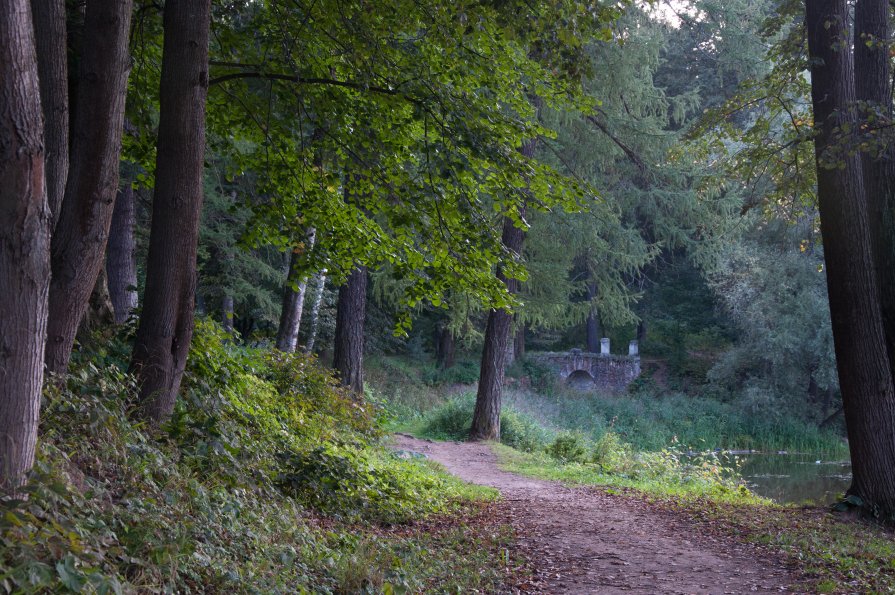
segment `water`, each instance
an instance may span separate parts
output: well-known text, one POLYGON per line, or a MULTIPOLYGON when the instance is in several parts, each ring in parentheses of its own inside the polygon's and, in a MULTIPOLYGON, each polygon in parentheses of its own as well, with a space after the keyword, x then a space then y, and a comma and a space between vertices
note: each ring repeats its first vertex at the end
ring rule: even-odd
POLYGON ((846 460, 824 460, 821 456, 808 454, 753 454, 737 455, 742 464, 740 470, 743 478, 754 492, 782 503, 802 503, 809 501, 821 505, 833 503, 844 494, 851 481, 851 471, 850 462, 846 460))

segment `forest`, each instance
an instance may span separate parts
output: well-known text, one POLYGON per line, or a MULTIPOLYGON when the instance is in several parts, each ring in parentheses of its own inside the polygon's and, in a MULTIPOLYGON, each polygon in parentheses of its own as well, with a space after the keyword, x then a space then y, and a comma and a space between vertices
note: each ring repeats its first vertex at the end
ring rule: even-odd
POLYGON ((443 593, 726 592, 882 593, 895 591, 895 184, 893 5, 883 0, 452 0, 4 0, 0 15, 0 590, 7 593, 443 593))

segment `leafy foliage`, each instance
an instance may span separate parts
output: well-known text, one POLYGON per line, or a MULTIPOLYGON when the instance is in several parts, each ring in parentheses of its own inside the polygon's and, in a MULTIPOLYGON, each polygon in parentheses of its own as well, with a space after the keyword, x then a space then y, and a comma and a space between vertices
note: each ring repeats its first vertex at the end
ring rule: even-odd
MULTIPOLYGON (((219 326, 202 321, 197 328, 186 381, 186 396, 168 426, 155 433, 128 418, 136 393, 133 378, 111 363, 101 367, 83 355, 75 372, 61 384, 47 385, 37 468, 26 488, 27 500, 3 500, 0 521, 0 583, 14 592, 89 592, 108 593, 163 590, 187 592, 267 590, 272 591, 345 592, 356 579, 355 565, 370 562, 361 552, 370 546, 376 552, 369 578, 381 587, 418 589, 435 574, 456 585, 452 570, 425 561, 427 546, 444 552, 439 563, 463 567, 457 555, 463 541, 448 528, 429 537, 375 538, 364 545, 352 536, 353 529, 331 524, 324 530, 313 517, 324 512, 342 518, 398 521, 451 511, 490 494, 468 488, 425 465, 393 458, 376 445, 380 433, 373 410, 350 399, 310 357, 236 348, 219 326), (351 454, 338 459, 304 457, 300 469, 319 486, 338 484, 343 498, 322 505, 317 493, 286 485, 296 453, 312 453, 317 449, 351 454), (371 498, 369 488, 389 488, 371 498)), ((127 346, 114 341, 105 357, 109 363, 127 346)), ((468 584, 483 584, 472 575, 460 573, 468 584)))

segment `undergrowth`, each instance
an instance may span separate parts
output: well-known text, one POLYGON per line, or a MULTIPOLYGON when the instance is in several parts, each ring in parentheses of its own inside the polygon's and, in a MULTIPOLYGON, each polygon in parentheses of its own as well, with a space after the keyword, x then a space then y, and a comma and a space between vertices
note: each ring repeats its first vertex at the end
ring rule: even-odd
MULTIPOLYGON (((466 440, 469 434, 475 402, 475 393, 465 392, 446 401, 423 417, 421 422, 409 429, 414 430, 421 435, 429 438, 441 440, 466 440)), ((511 407, 506 406, 501 409, 500 424, 501 441, 505 444, 523 451, 533 451, 542 449, 548 445, 552 435, 552 431, 544 427, 531 417, 520 413, 511 407)))
POLYGON ((383 427, 375 409, 352 398, 310 357, 236 348, 216 325, 203 322, 198 325, 178 406, 170 422, 159 428, 148 427, 134 415, 136 389, 133 377, 124 372, 126 347, 119 339, 100 351, 78 355, 72 374, 48 385, 43 403, 38 458, 22 499, 0 501, 0 588, 15 593, 238 592, 425 592, 492 588, 499 581, 509 536, 484 522, 470 528, 457 519, 474 514, 495 492, 462 484, 426 462, 399 460, 379 445, 383 427), (419 532, 406 523, 413 519, 432 519, 433 531, 419 532))
MULTIPOLYGON (((658 493, 716 497, 722 500, 743 501, 762 501, 750 492, 739 477, 736 458, 711 451, 693 452, 674 441, 667 447, 657 451, 640 451, 615 431, 605 431, 596 439, 581 431, 558 430, 544 426, 533 417, 506 406, 502 409, 500 444, 495 446, 509 470, 527 475, 573 483, 630 487, 658 493)), ((411 429, 421 436, 434 439, 464 440, 468 436, 475 396, 468 393, 450 400, 429 412, 422 422, 411 429)))
MULTIPOLYGON (((527 426, 539 426, 531 431, 535 443, 521 449, 542 448, 560 431, 575 431, 594 441, 610 430, 638 450, 658 452, 674 444, 695 452, 717 449, 802 452, 814 453, 827 458, 846 458, 848 447, 836 432, 822 430, 785 412, 754 411, 742 404, 672 392, 659 394, 643 389, 621 394, 604 394, 567 388, 553 377, 554 372, 529 360, 517 360, 509 370, 502 400, 509 419, 502 419, 502 429, 515 430, 516 421, 527 426)), ((463 439, 468 431, 474 400, 474 387, 445 381, 427 384, 426 380, 433 366, 429 361, 394 356, 376 358, 369 367, 370 384, 391 415, 390 429, 424 434, 437 439, 463 439)))

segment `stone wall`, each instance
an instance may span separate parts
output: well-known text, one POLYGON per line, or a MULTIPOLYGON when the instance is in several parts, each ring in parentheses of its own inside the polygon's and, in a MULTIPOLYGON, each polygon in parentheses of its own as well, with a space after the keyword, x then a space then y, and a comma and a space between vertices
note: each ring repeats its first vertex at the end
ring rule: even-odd
POLYGON ((640 375, 641 370, 639 353, 636 341, 632 341, 629 347, 629 356, 610 355, 608 339, 604 339, 600 354, 581 351, 576 349, 566 352, 529 353, 528 358, 554 369, 561 379, 572 382, 576 387, 584 389, 591 388, 607 391, 622 391, 635 379, 640 375))

